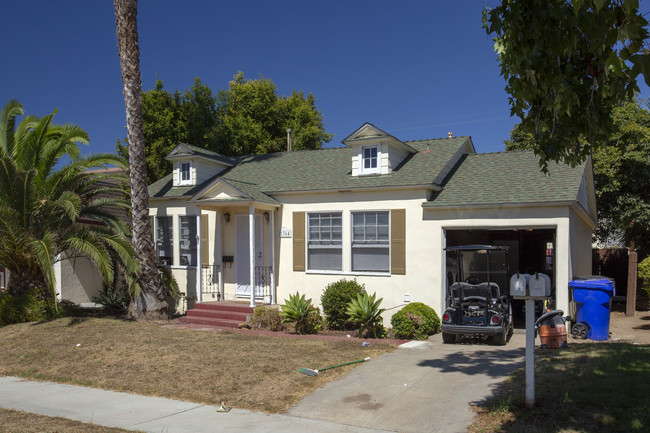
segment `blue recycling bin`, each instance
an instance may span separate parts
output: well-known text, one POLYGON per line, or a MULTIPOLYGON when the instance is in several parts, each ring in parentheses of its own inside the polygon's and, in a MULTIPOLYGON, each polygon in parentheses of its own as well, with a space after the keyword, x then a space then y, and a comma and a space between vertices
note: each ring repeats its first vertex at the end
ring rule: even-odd
POLYGON ((575 322, 574 326, 581 327, 586 326, 586 338, 594 340, 606 341, 609 337, 609 331, 610 315, 612 299, 615 293, 614 282, 610 279, 604 278, 596 279, 573 280, 569 284, 573 294, 573 300, 575 304, 575 322))

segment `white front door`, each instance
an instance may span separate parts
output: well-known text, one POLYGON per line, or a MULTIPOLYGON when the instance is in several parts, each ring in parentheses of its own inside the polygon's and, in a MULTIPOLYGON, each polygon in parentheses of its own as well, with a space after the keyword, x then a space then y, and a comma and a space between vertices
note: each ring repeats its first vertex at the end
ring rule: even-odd
MULTIPOLYGON (((250 281, 250 266, 249 243, 249 215, 236 215, 236 253, 235 257, 236 275, 236 296, 240 297, 250 297, 251 284, 250 281)), ((255 266, 263 266, 262 219, 260 215, 255 215, 255 266)), ((255 296, 263 296, 263 290, 261 286, 256 286, 255 296)))

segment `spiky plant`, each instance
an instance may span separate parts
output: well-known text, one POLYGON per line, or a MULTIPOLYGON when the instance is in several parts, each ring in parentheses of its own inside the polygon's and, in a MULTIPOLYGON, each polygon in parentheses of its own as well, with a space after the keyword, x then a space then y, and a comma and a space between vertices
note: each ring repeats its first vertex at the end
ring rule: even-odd
POLYGON ((366 293, 361 293, 347 305, 347 313, 351 321, 359 327, 359 338, 363 337, 364 331, 376 338, 377 338, 377 330, 383 331, 382 319, 381 314, 386 310, 380 307, 383 298, 376 300, 376 293, 369 295, 366 293))

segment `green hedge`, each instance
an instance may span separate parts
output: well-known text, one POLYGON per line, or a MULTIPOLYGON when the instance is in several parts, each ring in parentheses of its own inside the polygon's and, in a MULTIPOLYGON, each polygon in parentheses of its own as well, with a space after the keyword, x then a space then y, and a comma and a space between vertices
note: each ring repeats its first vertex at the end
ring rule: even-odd
POLYGON ((434 309, 420 302, 415 302, 409 304, 392 316, 391 321, 395 337, 403 339, 426 339, 431 335, 440 332, 440 320, 434 309))

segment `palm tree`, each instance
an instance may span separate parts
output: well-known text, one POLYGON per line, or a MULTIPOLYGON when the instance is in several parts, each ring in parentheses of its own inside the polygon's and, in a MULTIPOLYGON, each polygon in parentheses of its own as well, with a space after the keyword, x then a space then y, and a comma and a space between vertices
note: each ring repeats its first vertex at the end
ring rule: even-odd
POLYGON ((43 298, 54 297, 55 278, 52 265, 58 260, 80 256, 88 257, 94 262, 106 282, 112 282, 114 263, 131 274, 138 273, 138 263, 133 258, 133 249, 128 239, 128 228, 110 208, 128 208, 128 203, 119 192, 119 187, 106 182, 107 177, 120 176, 115 173, 99 173, 88 170, 109 164, 124 167, 126 163, 116 155, 102 154, 80 158, 79 143, 88 143, 87 133, 79 127, 68 125, 52 125, 53 113, 40 119, 34 116, 25 116, 17 126, 16 118, 23 114, 23 107, 13 99, 0 111, 0 261, 11 273, 8 290, 13 294, 20 295, 33 290, 43 298), (62 157, 69 157, 71 162, 57 170, 62 157))
POLYGON ((156 265, 154 245, 149 221, 148 190, 145 160, 145 152, 143 126, 141 77, 139 66, 139 54, 137 24, 137 0, 115 0, 116 25, 123 84, 123 92, 125 100, 129 156, 133 235, 133 243, 141 268, 138 294, 133 298, 129 307, 129 315, 134 318, 160 318, 169 316, 169 310, 164 298, 163 284, 156 265))

